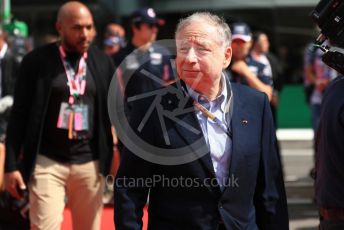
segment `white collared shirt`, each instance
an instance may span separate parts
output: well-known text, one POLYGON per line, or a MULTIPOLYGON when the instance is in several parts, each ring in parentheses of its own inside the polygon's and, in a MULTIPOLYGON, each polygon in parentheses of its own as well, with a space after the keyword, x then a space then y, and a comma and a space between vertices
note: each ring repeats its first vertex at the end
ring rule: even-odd
MULTIPOLYGON (((213 166, 216 176, 216 177, 221 189, 223 189, 229 176, 229 172, 230 158, 232 150, 232 139, 214 122, 209 119, 200 111, 196 109, 196 115, 202 129, 202 131, 209 148, 213 166)), ((222 75, 222 92, 214 101, 208 102, 210 106, 208 110, 220 120, 224 124, 228 127, 230 122, 226 118, 226 104, 229 100, 227 99, 228 95, 225 77, 226 76, 222 75)), ((207 100, 205 96, 201 95, 192 89, 187 85, 187 89, 191 97, 195 100, 200 101, 198 100, 201 96, 207 100)))

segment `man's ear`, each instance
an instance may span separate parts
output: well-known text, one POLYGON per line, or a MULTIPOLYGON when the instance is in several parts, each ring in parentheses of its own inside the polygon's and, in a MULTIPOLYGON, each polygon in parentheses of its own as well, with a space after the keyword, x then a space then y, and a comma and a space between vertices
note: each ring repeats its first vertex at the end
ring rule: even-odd
POLYGON ((232 49, 229 45, 228 47, 226 47, 224 52, 225 57, 223 65, 223 69, 226 69, 229 65, 231 61, 232 57, 232 49))
POLYGON ((55 27, 58 33, 61 35, 62 26, 61 22, 56 22, 55 27))

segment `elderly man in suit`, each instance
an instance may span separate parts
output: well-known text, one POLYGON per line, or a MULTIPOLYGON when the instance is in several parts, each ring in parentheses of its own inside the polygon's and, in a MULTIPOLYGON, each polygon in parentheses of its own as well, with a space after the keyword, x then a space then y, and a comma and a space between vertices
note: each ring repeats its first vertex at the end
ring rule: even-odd
POLYGON ((231 33, 227 24, 217 16, 209 13, 195 13, 179 22, 176 32, 176 46, 177 50, 176 67, 180 80, 158 92, 156 98, 139 96, 127 99, 132 102, 134 110, 129 122, 131 130, 121 133, 121 126, 117 125, 121 137, 125 146, 121 163, 115 182, 115 221, 116 229, 141 229, 143 210, 149 194, 149 229, 250 229, 288 229, 288 219, 284 188, 279 161, 276 153, 274 127, 267 95, 254 89, 229 82, 223 71, 230 63, 232 54, 231 43, 231 33))

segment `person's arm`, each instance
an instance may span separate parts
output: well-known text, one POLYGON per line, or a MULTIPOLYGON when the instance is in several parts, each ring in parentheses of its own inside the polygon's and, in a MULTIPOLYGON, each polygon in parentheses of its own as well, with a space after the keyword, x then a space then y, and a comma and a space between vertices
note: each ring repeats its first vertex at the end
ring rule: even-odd
POLYGON ((330 80, 328 79, 318 79, 315 81, 315 85, 317 89, 321 92, 323 92, 327 87, 330 82, 330 80))
POLYGON ((316 77, 313 70, 313 66, 310 64, 305 64, 303 72, 304 72, 304 76, 307 83, 310 84, 315 84, 316 78, 316 77))
POLYGON ((307 85, 314 85, 316 80, 316 76, 313 65, 314 65, 314 61, 316 57, 316 51, 312 45, 310 45, 305 49, 303 59, 304 65, 303 67, 304 81, 306 84, 307 85))
MULTIPOLYGON (((146 204, 150 187, 150 185, 146 183, 153 179, 153 172, 154 164, 147 161, 139 157, 129 150, 128 143, 124 141, 124 147, 121 153, 121 160, 118 172, 117 173, 114 186, 114 196, 115 208, 114 212, 115 228, 118 230, 141 230, 143 225, 142 221, 143 213, 143 209, 146 204)), ((133 107, 133 112, 130 118, 130 123, 131 131, 137 130, 137 128, 141 122, 148 107, 146 106, 141 106, 136 103, 133 107)), ((146 140, 155 137, 153 132, 154 128, 145 126, 141 132, 136 132, 140 139, 149 142, 151 142, 146 140)), ((116 128, 117 132, 121 132, 121 128, 116 128)), ((130 135, 126 137, 130 139, 130 135)))
POLYGON ((236 61, 231 65, 231 67, 232 71, 245 78, 249 86, 258 90, 265 93, 268 97, 270 102, 272 96, 273 88, 269 85, 263 83, 249 68, 245 62, 246 61, 240 60, 236 61))
POLYGON ((35 70, 36 63, 33 62, 33 60, 31 53, 24 58, 20 67, 19 75, 15 85, 14 98, 14 102, 8 124, 6 138, 5 149, 6 147, 5 168, 5 188, 13 197, 20 198, 18 191, 18 187, 21 189, 25 189, 26 187, 21 174, 18 168, 18 161, 25 135, 29 117, 28 113, 31 109, 34 89, 34 82, 35 70))
POLYGON ((256 209, 256 219, 259 229, 272 230, 285 230, 289 229, 288 215, 286 197, 280 160, 276 148, 276 135, 269 103, 267 99, 265 99, 264 106, 264 113, 262 120, 263 124, 261 144, 261 156, 254 201, 256 209))
POLYGON ((316 89, 322 92, 325 90, 328 85, 330 81, 329 79, 317 79, 316 74, 314 71, 313 65, 309 63, 306 63, 304 67, 304 72, 305 82, 309 85, 314 85, 316 89))
POLYGON ((149 189, 144 183, 150 176, 151 168, 150 163, 145 161, 126 149, 124 148, 119 169, 116 176, 114 188, 114 198, 115 207, 114 212, 115 224, 115 228, 119 230, 141 230, 143 225, 142 219, 143 217, 143 209, 147 202, 149 189))

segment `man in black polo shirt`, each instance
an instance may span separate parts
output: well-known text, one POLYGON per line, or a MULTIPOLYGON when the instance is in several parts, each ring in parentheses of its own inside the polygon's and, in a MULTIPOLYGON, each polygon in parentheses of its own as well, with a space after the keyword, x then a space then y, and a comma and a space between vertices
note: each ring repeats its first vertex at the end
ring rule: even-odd
POLYGON ((28 187, 29 193, 31 229, 59 229, 62 221, 66 195, 72 212, 73 229, 100 229, 100 222, 102 207, 102 200, 103 180, 100 174, 106 175, 111 161, 112 146, 111 127, 108 117, 107 108, 107 92, 114 70, 111 59, 102 52, 91 45, 95 32, 92 16, 88 8, 80 2, 71 1, 65 4, 59 9, 56 26, 61 38, 59 42, 50 44, 35 50, 24 57, 16 87, 13 108, 9 123, 6 142, 6 161, 5 165, 6 179, 6 188, 15 198, 21 198, 20 191, 28 187))

